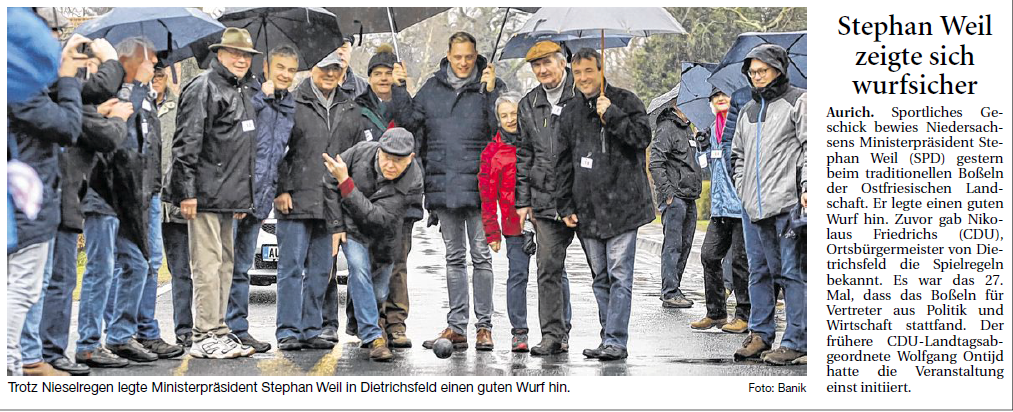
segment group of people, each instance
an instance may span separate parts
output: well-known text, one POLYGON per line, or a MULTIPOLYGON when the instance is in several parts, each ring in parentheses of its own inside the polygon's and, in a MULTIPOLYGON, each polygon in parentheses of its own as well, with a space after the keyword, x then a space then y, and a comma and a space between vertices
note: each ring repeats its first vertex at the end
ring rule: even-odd
MULTIPOLYGON (((8 375, 76 374, 184 355, 214 359, 244 357, 273 348, 249 333, 249 275, 263 221, 274 211, 278 244, 276 342, 279 350, 330 349, 338 339, 338 292, 332 267, 340 250, 349 264, 346 333, 358 336, 372 361, 391 361, 394 348, 412 347, 405 325, 408 314, 407 263, 414 225, 428 213, 428 225, 438 224, 446 247, 447 327, 422 346, 447 338, 457 350, 469 347, 469 304, 474 301, 476 350, 492 350, 493 273, 490 256, 505 244, 509 263, 507 299, 513 350, 543 357, 569 351, 570 287, 564 268, 566 249, 577 235, 591 268, 601 330, 601 344, 582 353, 604 361, 626 358, 638 227, 656 218, 647 173, 647 149, 665 223, 664 306, 685 304, 678 280, 688 257, 700 177, 696 156, 709 146, 715 206, 705 242, 708 315, 693 328, 723 326, 752 332, 736 358, 764 357, 773 364, 805 352, 805 275, 796 256, 797 240, 785 236, 793 204, 805 204, 805 91, 789 85, 785 73, 787 54, 776 45, 759 46, 742 67, 754 86, 731 99, 740 119, 725 118, 729 97, 717 91, 711 99, 719 120, 701 137, 686 133, 688 123, 674 108, 662 114, 655 140, 642 102, 632 92, 610 85, 602 75, 602 56, 593 49, 578 50, 568 62, 558 43, 536 43, 525 56, 539 84, 522 97, 508 92, 467 32, 452 34, 441 66, 413 97, 406 89, 406 69, 387 45, 376 50, 362 79, 349 66, 351 39, 312 67, 309 79, 293 85, 301 58, 297 48, 284 44, 266 52, 262 81, 250 71, 256 50, 247 31, 228 27, 213 46, 210 68, 185 84, 177 98, 167 86, 167 73, 148 38, 133 37, 113 46, 101 39, 70 38, 64 49, 57 83, 26 102, 10 105, 8 153, 36 169, 43 185, 43 208, 36 219, 17 211, 18 246, 8 252, 8 375), (175 344, 165 342, 154 316, 158 273, 164 253, 171 277, 175 344), (71 300, 77 277, 77 238, 83 232, 87 262, 81 282, 76 353, 68 358, 71 300), (540 343, 529 348, 526 291, 530 255, 536 260, 540 343), (729 249, 735 273, 736 321, 727 324, 720 264, 729 249), (784 289, 789 322, 780 348, 767 354, 774 340, 775 284, 784 289), (743 254, 748 255, 749 277, 744 274, 743 254), (473 267, 469 288, 467 258, 473 267)), ((46 19, 56 34, 62 23, 46 19)))

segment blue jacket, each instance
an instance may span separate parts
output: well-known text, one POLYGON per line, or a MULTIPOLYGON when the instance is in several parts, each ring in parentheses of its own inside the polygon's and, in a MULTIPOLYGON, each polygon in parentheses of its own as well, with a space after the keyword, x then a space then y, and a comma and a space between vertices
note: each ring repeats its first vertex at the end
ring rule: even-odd
POLYGON ((733 134, 728 134, 727 130, 723 133, 721 145, 718 145, 716 137, 716 124, 712 123, 709 132, 709 140, 707 146, 701 146, 701 153, 707 157, 711 173, 711 217, 728 217, 741 219, 742 215, 741 201, 736 193, 731 177, 731 150, 733 134), (721 158, 715 158, 710 155, 713 150, 721 150, 721 158))
MULTIPOLYGON (((256 93, 251 100, 256 114, 256 127, 258 133, 256 147, 254 175, 254 207, 253 216, 261 220, 266 219, 272 209, 278 181, 278 168, 284 155, 295 120, 294 119, 296 107, 292 93, 285 91, 280 100, 276 94, 268 96, 261 92, 256 93)), ((251 86, 259 90, 260 84, 256 83, 251 86)))
POLYGON ((72 146, 80 135, 82 122, 81 83, 78 79, 62 77, 57 80, 53 89, 55 93, 53 98, 43 90, 24 102, 9 104, 9 134, 13 135, 17 143, 18 159, 34 169, 43 183, 43 205, 35 221, 29 220, 19 209, 15 216, 17 224, 18 242, 17 250, 37 243, 46 242, 55 237, 60 219, 60 175, 58 163, 59 146, 72 146))

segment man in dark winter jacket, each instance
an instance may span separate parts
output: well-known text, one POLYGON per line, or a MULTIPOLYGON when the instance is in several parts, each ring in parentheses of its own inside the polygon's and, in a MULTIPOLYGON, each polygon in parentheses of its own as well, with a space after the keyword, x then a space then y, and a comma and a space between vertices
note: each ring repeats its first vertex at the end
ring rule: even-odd
POLYGON ((525 56, 540 84, 527 93, 519 103, 517 116, 520 139, 517 149, 517 171, 516 206, 521 222, 528 218, 534 223, 538 247, 536 251, 538 295, 538 314, 542 337, 539 344, 531 348, 532 355, 541 356, 568 351, 568 336, 571 325, 571 312, 569 283, 564 267, 566 251, 574 237, 574 230, 563 223, 555 205, 554 194, 556 178, 554 169, 559 145, 556 131, 562 108, 578 94, 572 74, 566 66, 566 60, 559 45, 548 40, 534 45, 525 56))
MULTIPOLYGON (((439 68, 420 90, 411 103, 413 109, 397 113, 403 118, 397 123, 412 131, 420 141, 420 154, 425 172, 425 207, 439 220, 446 249, 449 308, 446 327, 438 336, 451 340, 457 348, 466 348, 469 304, 467 261, 466 254, 470 246, 473 269, 473 280, 476 323, 476 350, 492 350, 493 277, 491 256, 482 226, 478 177, 481 152, 491 139, 496 129, 495 101, 505 84, 496 78, 494 69, 477 53, 475 37, 459 31, 449 38, 447 55, 439 68)), ((402 87, 394 87, 394 99, 399 106, 409 98, 402 87)), ((423 347, 431 348, 434 339, 424 342, 423 347)))
POLYGON ((560 148, 556 166, 557 182, 557 208, 567 226, 576 228, 593 275, 593 291, 598 304, 602 341, 597 348, 583 350, 585 356, 602 360, 626 359, 636 246, 637 228, 654 220, 654 214, 646 171, 645 151, 651 142, 650 126, 643 103, 631 92, 602 83, 601 57, 595 50, 586 48, 578 51, 570 62, 576 86, 582 94, 563 108, 559 124, 560 148))
POLYGON ((788 235, 791 209, 807 205, 807 91, 790 85, 787 74, 789 60, 785 48, 772 44, 762 44, 750 51, 743 62, 742 71, 752 82, 752 99, 740 111, 736 126, 732 148, 733 180, 743 208, 743 230, 750 271, 749 291, 751 304, 749 324, 750 334, 735 355, 735 359, 760 358, 771 364, 785 365, 805 356, 807 349, 807 281, 801 266, 799 238, 788 235), (764 354, 772 346, 775 335, 775 283, 784 289, 786 326, 779 348, 764 354))
POLYGON ((261 92, 255 94, 252 101, 256 114, 257 136, 254 178, 254 211, 236 223, 235 260, 232 283, 226 315, 226 323, 243 344, 248 345, 261 353, 270 350, 271 345, 255 338, 250 334, 247 318, 249 311, 249 272, 254 263, 258 237, 263 222, 270 214, 277 187, 278 167, 284 154, 294 122, 295 108, 295 99, 288 89, 291 85, 299 65, 299 56, 293 46, 283 45, 271 50, 264 62, 264 73, 268 78, 260 87, 261 92))
POLYGON ((183 217, 188 220, 189 242, 194 293, 193 306, 194 323, 191 356, 217 359, 251 355, 256 350, 242 344, 230 331, 224 321, 234 266, 234 220, 243 218, 254 209, 253 187, 254 157, 256 141, 256 114, 251 101, 254 94, 260 92, 250 85, 251 76, 249 69, 254 54, 260 54, 252 46, 252 39, 245 29, 228 28, 223 33, 221 42, 209 47, 218 55, 211 63, 211 69, 194 78, 182 91, 178 112, 169 190, 170 200, 179 206, 183 217))
POLYGON ((662 292, 660 298, 666 308, 690 308, 694 303, 686 298, 680 287, 682 278, 690 252, 696 228, 696 201, 701 191, 701 178, 700 167, 697 160, 697 144, 688 119, 678 108, 670 107, 665 109, 658 115, 656 135, 650 151, 650 168, 657 194, 657 199, 662 218, 664 233, 661 261, 662 292))
POLYGON ((52 88, 55 92, 52 97, 44 90, 25 101, 9 105, 8 142, 16 142, 16 147, 9 147, 9 156, 13 151, 19 160, 34 169, 42 183, 42 204, 33 220, 20 209, 15 211, 18 242, 15 250, 8 249, 7 270, 7 375, 18 376, 23 375, 20 339, 29 309, 38 301, 42 289, 45 267, 51 255, 51 246, 57 232, 60 213, 58 152, 60 146, 72 146, 81 133, 81 81, 74 77, 84 60, 75 48, 90 41, 84 37, 74 36, 63 49, 58 79, 52 88))
POLYGON ((349 267, 348 294, 355 303, 358 338, 370 348, 370 358, 375 361, 390 361, 393 357, 379 323, 378 309, 386 303, 387 286, 402 237, 400 231, 411 197, 420 194, 422 189, 422 172, 414 158, 414 137, 404 128, 392 128, 385 132, 378 141, 360 143, 332 159, 325 152, 324 159, 331 176, 325 177, 328 184, 327 201, 340 207, 327 209, 328 221, 337 221, 346 236, 343 248, 349 267))
POLYGON ((276 197, 274 203, 278 220, 276 233, 279 247, 276 334, 279 350, 298 350, 303 348, 328 349, 333 347, 333 343, 321 337, 323 322, 323 302, 330 272, 332 249, 344 236, 340 223, 327 220, 326 209, 339 206, 324 201, 324 187, 321 178, 326 170, 320 159, 321 152, 338 153, 347 149, 362 139, 363 133, 358 108, 348 96, 338 90, 340 69, 343 62, 332 54, 321 61, 312 69, 311 78, 303 81, 293 93, 296 107, 293 127, 285 156, 280 166, 276 197))

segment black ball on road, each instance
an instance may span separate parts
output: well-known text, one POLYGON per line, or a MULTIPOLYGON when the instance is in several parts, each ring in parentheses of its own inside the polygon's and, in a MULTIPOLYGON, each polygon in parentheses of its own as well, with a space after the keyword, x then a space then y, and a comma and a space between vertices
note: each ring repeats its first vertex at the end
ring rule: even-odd
POLYGON ((445 359, 450 357, 453 353, 454 350, 452 342, 448 339, 444 338, 440 338, 434 342, 433 347, 433 351, 436 356, 441 359, 445 359))

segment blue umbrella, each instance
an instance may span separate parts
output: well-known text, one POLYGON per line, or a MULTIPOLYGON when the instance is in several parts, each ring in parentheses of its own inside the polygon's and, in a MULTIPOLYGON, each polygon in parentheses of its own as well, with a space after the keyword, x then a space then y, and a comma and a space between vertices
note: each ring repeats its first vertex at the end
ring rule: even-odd
MULTIPOLYGON (((559 43, 566 53, 570 54, 582 48, 600 48, 600 36, 585 37, 581 38, 576 36, 563 34, 551 34, 533 35, 525 33, 518 33, 509 40, 500 54, 500 59, 507 59, 524 58, 528 50, 538 42, 543 41, 553 41, 559 43)), ((605 40, 605 48, 611 48, 627 47, 633 36, 606 35, 605 40)))
POLYGON ((793 85, 803 88, 807 88, 807 32, 764 33, 741 33, 708 80, 715 86, 730 96, 738 89, 749 86, 746 76, 742 74, 741 68, 742 61, 749 51, 760 44, 769 43, 778 44, 786 49, 790 60, 788 73, 789 79, 793 85))
POLYGON ((712 70, 718 66, 714 63, 696 63, 682 62, 681 89, 676 100, 677 107, 700 129, 708 127, 715 119, 709 103, 710 94, 713 87, 708 81, 712 70))
POLYGON ((104 38, 114 45, 128 37, 142 36, 150 40, 166 63, 173 63, 193 55, 190 45, 203 38, 221 33, 225 29, 223 25, 199 9, 186 7, 118 7, 98 18, 85 22, 74 31, 89 38, 104 38))

